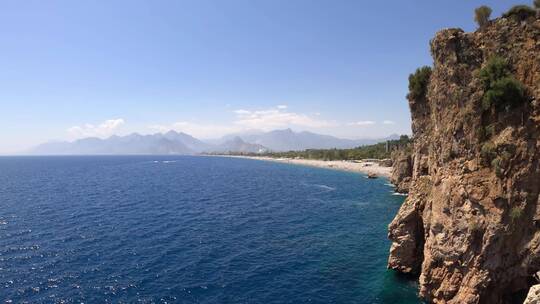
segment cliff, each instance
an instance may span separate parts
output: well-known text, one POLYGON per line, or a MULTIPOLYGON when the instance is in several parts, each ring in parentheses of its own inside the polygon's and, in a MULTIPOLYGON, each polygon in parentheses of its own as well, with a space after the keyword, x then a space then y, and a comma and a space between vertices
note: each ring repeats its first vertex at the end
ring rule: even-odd
MULTIPOLYGON (((389 237, 392 242, 388 263, 389 268, 402 272, 419 275, 419 293, 422 298, 435 303, 511 303, 536 283, 532 276, 540 269, 540 138, 540 19, 532 17, 526 20, 514 18, 498 18, 476 32, 466 33, 459 29, 443 29, 430 41, 434 63, 424 94, 408 94, 414 140, 410 162, 411 172, 409 195, 389 227, 389 237), (491 58, 501 58, 507 63, 511 78, 522 83, 525 97, 518 103, 505 102, 520 92, 488 91, 490 84, 482 74, 491 58), (492 105, 490 100, 502 100, 502 104, 492 105)), ((493 90, 500 87, 492 84, 493 90)), ((513 81, 506 79, 506 84, 513 81)))
POLYGON ((540 285, 535 285, 530 288, 526 298, 523 304, 536 304, 540 303, 540 285))
POLYGON ((390 178, 391 183, 395 185, 396 192, 401 193, 408 193, 412 177, 412 171, 413 165, 411 151, 409 146, 405 147, 401 147, 392 152, 391 156, 392 162, 392 170, 390 178))

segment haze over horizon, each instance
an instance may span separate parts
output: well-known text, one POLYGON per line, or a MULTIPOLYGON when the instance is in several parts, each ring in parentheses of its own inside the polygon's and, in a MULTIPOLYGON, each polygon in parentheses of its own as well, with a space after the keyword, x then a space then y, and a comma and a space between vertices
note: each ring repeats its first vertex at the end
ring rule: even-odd
POLYGON ((406 99, 408 75, 418 67, 432 63, 427 44, 440 28, 459 26, 468 32, 476 28, 471 12, 482 4, 492 6, 494 17, 520 1, 471 1, 449 2, 418 1, 413 5, 402 1, 370 2, 369 6, 359 1, 249 1, 245 0, 205 1, 162 1, 155 3, 139 1, 91 2, 50 1, 8 2, 0 3, 0 39, 2 46, 0 81, 0 154, 16 153, 50 140, 71 140, 94 136, 102 138, 133 133, 149 134, 174 130, 203 139, 219 138, 224 135, 253 129, 265 131, 289 128, 346 138, 379 138, 394 134, 410 134, 410 117, 406 99))

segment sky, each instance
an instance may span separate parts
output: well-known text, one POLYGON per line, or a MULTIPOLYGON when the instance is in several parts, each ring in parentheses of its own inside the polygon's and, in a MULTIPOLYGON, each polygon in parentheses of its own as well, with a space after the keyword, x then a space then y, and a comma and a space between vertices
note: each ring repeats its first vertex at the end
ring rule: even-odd
POLYGON ((418 67, 432 64, 428 42, 441 28, 460 27, 467 31, 475 30, 473 8, 486 4, 493 8, 493 16, 497 16, 513 5, 525 2, 505 0, 478 1, 474 0, 444 1, 277 0, 109 1, 7 1, 0 1, 0 154, 16 153, 46 141, 71 140, 91 136, 103 137, 135 133, 148 134, 175 129, 203 139, 216 138, 229 133, 290 128, 297 131, 305 130, 347 138, 382 137, 393 133, 410 134, 410 117, 406 99, 408 75, 418 67))

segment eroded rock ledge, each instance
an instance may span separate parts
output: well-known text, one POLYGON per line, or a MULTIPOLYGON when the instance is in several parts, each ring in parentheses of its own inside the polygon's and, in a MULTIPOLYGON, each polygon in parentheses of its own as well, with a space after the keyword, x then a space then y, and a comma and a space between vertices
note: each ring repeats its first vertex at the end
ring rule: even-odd
POLYGON ((392 161, 392 172, 390 177, 390 181, 394 184, 398 193, 408 193, 412 177, 412 171, 413 165, 412 156, 410 151, 411 147, 407 146, 408 147, 401 147, 393 152, 391 157, 392 161))
POLYGON ((446 29, 436 34, 430 44, 434 62, 425 98, 409 98, 414 140, 410 159, 403 155, 397 163, 403 171, 411 170, 411 178, 407 182, 409 195, 389 227, 389 237, 392 243, 387 267, 401 272, 419 275, 419 295, 431 303, 510 303, 520 294, 525 295, 534 282, 532 275, 540 270, 540 57, 540 19, 518 21, 501 17, 484 28, 473 33, 466 33, 459 29, 446 29), (512 70, 512 75, 526 87, 529 100, 517 107, 487 113, 482 107, 484 89, 477 72, 495 55, 505 58, 512 70), (506 153, 504 161, 494 165, 483 161, 487 142, 492 153, 506 153), (491 132, 487 140, 486 132, 491 132))

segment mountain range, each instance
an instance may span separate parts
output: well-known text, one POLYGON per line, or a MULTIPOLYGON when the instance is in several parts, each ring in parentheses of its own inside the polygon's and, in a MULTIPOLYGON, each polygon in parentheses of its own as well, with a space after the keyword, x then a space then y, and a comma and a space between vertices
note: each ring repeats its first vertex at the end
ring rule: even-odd
POLYGON ((135 133, 125 136, 114 136, 104 139, 93 137, 85 138, 69 142, 51 142, 40 145, 30 150, 28 154, 51 155, 87 155, 144 154, 189 154, 212 153, 258 153, 270 151, 297 151, 309 149, 350 148, 400 138, 397 134, 385 138, 375 139, 363 139, 357 140, 343 139, 327 135, 323 135, 305 131, 301 132, 295 132, 289 129, 265 132, 257 131, 227 135, 217 140, 203 141, 185 133, 173 131, 148 135, 142 135, 135 133))

